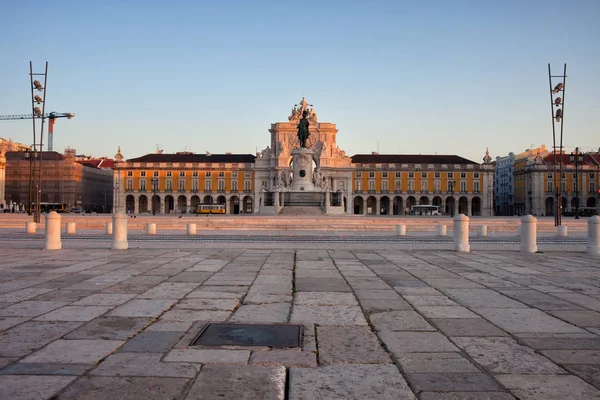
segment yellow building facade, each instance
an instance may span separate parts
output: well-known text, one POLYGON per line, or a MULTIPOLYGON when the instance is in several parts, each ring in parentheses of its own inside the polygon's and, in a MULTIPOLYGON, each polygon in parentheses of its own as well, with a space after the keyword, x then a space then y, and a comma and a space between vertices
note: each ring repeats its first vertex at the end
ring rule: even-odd
POLYGON ((303 207, 320 208, 325 214, 390 215, 409 215, 415 206, 435 205, 441 214, 492 215, 493 167, 488 153, 481 164, 453 155, 359 154, 349 157, 337 144, 338 129, 335 124, 318 121, 316 112, 304 98, 292 110, 287 122, 278 122, 270 125, 270 145, 256 154, 211 154, 202 155, 185 152, 174 154, 157 153, 126 160, 120 150, 115 157, 115 206, 117 210, 138 213, 196 213, 200 205, 213 204, 223 205, 227 214, 252 213, 268 214, 293 213, 303 207), (300 118, 308 119, 310 133, 305 146, 301 148, 297 135, 300 118), (294 160, 300 150, 308 158, 294 167, 294 160))

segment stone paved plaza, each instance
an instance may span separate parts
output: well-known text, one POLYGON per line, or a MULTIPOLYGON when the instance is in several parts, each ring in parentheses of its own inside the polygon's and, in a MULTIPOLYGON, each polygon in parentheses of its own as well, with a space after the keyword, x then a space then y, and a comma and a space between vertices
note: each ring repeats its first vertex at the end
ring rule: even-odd
POLYGON ((520 399, 600 399, 600 260, 584 253, 554 252, 524 254, 513 251, 480 251, 460 254, 444 250, 417 250, 345 248, 318 249, 314 248, 245 248, 239 245, 177 249, 177 243, 155 243, 148 248, 120 251, 74 248, 57 251, 20 249, 5 242, 0 263, 0 399, 348 399, 497 400, 520 399), (205 323, 221 321, 237 323, 303 324, 303 348, 277 349, 250 347, 205 347, 189 345, 205 323))

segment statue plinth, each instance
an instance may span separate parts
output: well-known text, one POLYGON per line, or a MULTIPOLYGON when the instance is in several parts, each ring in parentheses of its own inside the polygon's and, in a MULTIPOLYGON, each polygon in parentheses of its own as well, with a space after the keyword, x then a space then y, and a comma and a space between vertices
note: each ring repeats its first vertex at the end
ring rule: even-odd
POLYGON ((292 191, 315 191, 315 187, 313 183, 313 163, 314 151, 308 148, 298 148, 293 150, 292 149, 293 163, 293 178, 292 191))

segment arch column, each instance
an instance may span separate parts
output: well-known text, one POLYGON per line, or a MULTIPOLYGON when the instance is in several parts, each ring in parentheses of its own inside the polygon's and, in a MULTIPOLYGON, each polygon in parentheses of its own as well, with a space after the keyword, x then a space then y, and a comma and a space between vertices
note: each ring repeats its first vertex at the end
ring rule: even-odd
POLYGON ((139 214, 139 210, 140 194, 136 194, 138 195, 134 196, 134 208, 133 213, 135 214, 139 214))
POLYGON ((471 216, 472 216, 472 199, 471 197, 467 197, 467 213, 464 215, 471 216))
POLYGON ((380 196, 376 197, 375 198, 375 215, 378 216, 380 215, 381 200, 380 196))

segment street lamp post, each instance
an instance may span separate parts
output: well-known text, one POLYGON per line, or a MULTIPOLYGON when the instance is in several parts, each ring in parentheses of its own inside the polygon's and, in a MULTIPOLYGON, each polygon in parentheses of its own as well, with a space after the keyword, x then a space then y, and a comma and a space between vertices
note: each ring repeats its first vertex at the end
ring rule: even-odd
POLYGON ((157 187, 159 179, 157 177, 153 177, 151 180, 151 181, 153 188, 152 207, 152 215, 155 215, 156 210, 155 209, 155 203, 157 187))
POLYGON ((575 153, 571 152, 569 158, 570 162, 575 164, 575 219, 579 219, 579 179, 578 170, 579 164, 583 162, 583 154, 579 152, 578 146, 577 148, 576 146, 575 153))
POLYGON ((548 70, 550 94, 551 115, 553 138, 553 169, 554 185, 556 192, 555 217, 555 226, 561 226, 562 196, 561 197, 562 186, 562 173, 563 137, 564 111, 566 80, 566 63, 564 63, 563 75, 552 75, 550 64, 548 64, 548 70), (560 81, 553 88, 553 78, 560 81), (556 126, 558 123, 559 129, 558 136, 556 126), (557 158, 559 158, 558 163, 558 172, 557 169, 557 158), (559 140, 557 147, 557 135, 559 140))
POLYGON ((454 190, 455 182, 454 180, 448 182, 450 192, 452 200, 452 202, 450 212, 450 216, 453 217, 454 217, 455 202, 453 194, 454 190))

